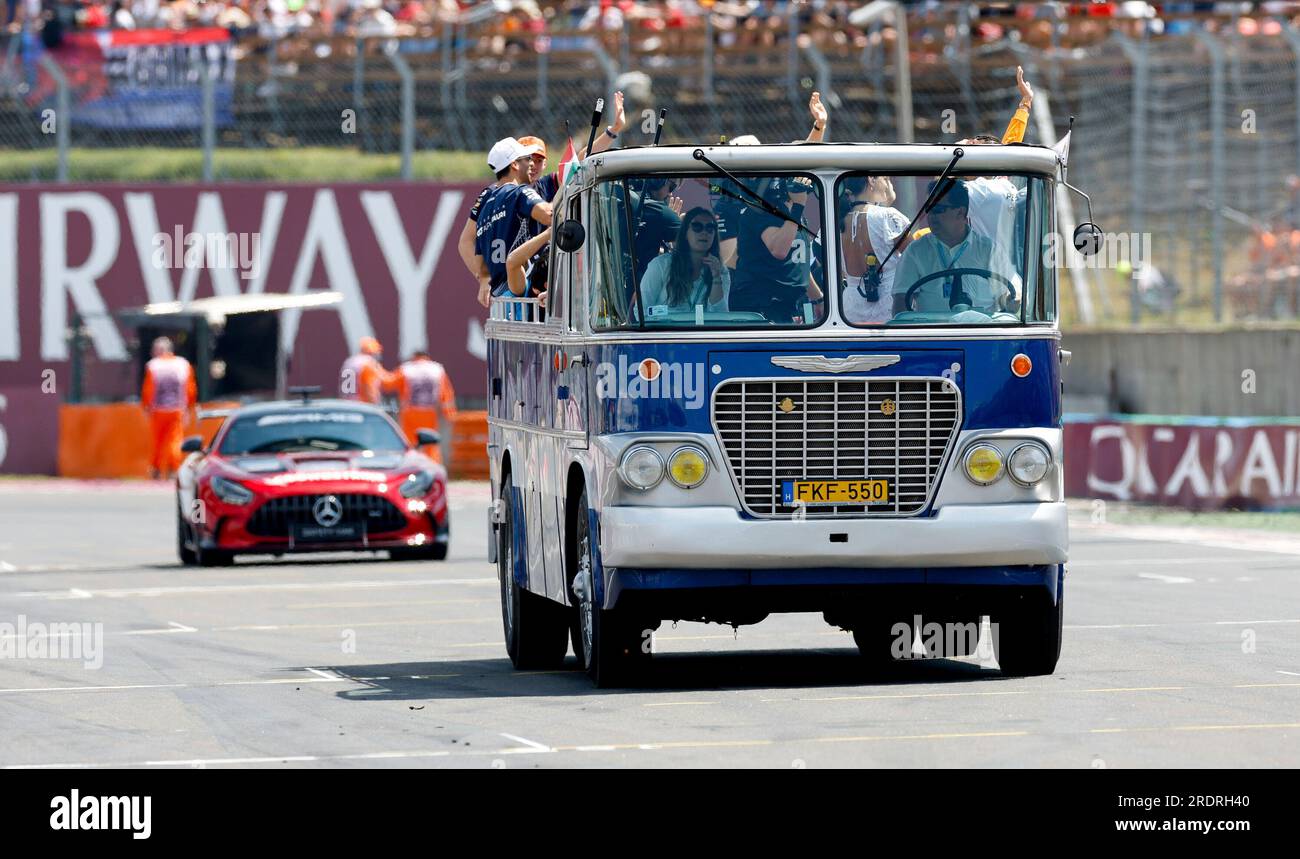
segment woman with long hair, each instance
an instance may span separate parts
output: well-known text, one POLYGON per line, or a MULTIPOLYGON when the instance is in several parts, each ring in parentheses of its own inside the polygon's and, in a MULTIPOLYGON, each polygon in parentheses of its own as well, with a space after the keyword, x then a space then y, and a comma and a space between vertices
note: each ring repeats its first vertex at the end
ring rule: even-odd
POLYGON ((878 266, 908 226, 909 219, 892 205, 897 195, 888 176, 857 176, 841 180, 839 200, 841 246, 843 255, 844 287, 841 296, 842 313, 852 324, 883 324, 894 316, 894 276, 907 243, 882 266, 878 266), (868 256, 875 256, 878 269, 873 278, 868 256))
POLYGON ((718 223, 712 211, 703 207, 694 207, 684 215, 671 252, 659 255, 649 262, 640 285, 642 299, 649 315, 655 307, 665 307, 670 311, 690 311, 702 304, 708 311, 727 311, 730 290, 730 273, 721 263, 719 250, 718 223))

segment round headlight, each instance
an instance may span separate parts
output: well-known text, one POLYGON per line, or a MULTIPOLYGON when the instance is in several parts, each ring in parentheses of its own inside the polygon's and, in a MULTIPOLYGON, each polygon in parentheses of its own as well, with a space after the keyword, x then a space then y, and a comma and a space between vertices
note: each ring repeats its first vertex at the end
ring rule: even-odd
POLYGON ((1008 474, 1018 483, 1025 486, 1031 486, 1042 480, 1047 473, 1050 465, 1050 455, 1042 446, 1032 443, 1025 443, 1014 449, 1008 459, 1008 474))
POLYGON ((995 448, 989 445, 977 445, 968 450, 964 458, 964 466, 967 476, 973 482, 980 485, 988 485, 999 479, 1003 472, 1003 459, 1001 453, 995 448))
POLYGON ((701 449, 693 447, 681 447, 670 456, 668 474, 673 483, 684 489, 691 489, 703 482, 708 473, 708 459, 701 449))
POLYGON ((649 490, 658 484, 663 478, 665 469, 664 461, 658 452, 652 448, 641 446, 632 448, 623 455, 619 468, 620 477, 630 486, 640 490, 649 490))

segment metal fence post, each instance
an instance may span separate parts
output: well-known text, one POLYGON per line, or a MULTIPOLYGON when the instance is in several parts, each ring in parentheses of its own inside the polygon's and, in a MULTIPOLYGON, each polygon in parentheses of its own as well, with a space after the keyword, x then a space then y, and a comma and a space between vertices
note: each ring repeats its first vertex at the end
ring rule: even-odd
POLYGON ((799 30, 798 7, 796 3, 789 3, 787 30, 788 45, 787 92, 790 99, 795 108, 799 108, 799 53, 798 42, 799 30))
POLYGON ((42 53, 39 62, 55 81, 57 86, 56 103, 56 122, 55 127, 57 151, 57 170, 56 177, 58 182, 67 182, 69 177, 69 154, 71 115, 70 87, 64 72, 48 53, 42 53))
POLYGON ((1212 211, 1211 216, 1211 238, 1214 272, 1214 289, 1213 304, 1215 322, 1222 321, 1223 311, 1223 192, 1225 149, 1225 139, 1223 126, 1225 98, 1225 49, 1207 32, 1197 30, 1192 33, 1206 48, 1211 58, 1211 104, 1210 111, 1211 133, 1211 171, 1210 186, 1212 211))
MULTIPOLYGON (((1140 237, 1144 231, 1145 181, 1145 152, 1147 117, 1147 92, 1149 71, 1145 40, 1141 46, 1117 31, 1112 36, 1120 45, 1133 69, 1132 117, 1130 163, 1130 216, 1132 232, 1140 237)), ((1133 324, 1140 322, 1141 311, 1136 268, 1130 277, 1130 319, 1133 324)))
POLYGON ((702 75, 702 89, 704 98, 709 107, 710 123, 710 128, 716 132, 720 127, 717 111, 717 100, 714 92, 715 38, 715 30, 712 14, 705 14, 705 38, 702 75))
POLYGON ((368 137, 369 127, 364 118, 365 110, 365 57, 366 41, 358 36, 355 40, 355 52, 353 76, 353 107, 355 115, 356 129, 363 137, 363 148, 369 149, 369 141, 368 137))
MULTIPOLYGON (((894 0, 873 0, 873 2, 850 13, 849 24, 863 29, 887 17, 891 18, 896 29, 895 50, 896 79, 895 96, 895 113, 898 143, 911 143, 914 139, 914 127, 908 34, 906 11, 902 5, 894 0)), ((915 207, 914 195, 910 183, 904 183, 898 190, 897 204, 904 211, 912 211, 915 207)))
POLYGON ((606 101, 606 109, 612 108, 612 95, 615 90, 619 73, 619 67, 606 51, 598 38, 592 37, 587 39, 587 48, 593 57, 601 67, 606 77, 606 84, 603 96, 606 101))
POLYGON ((279 90, 276 68, 278 57, 278 39, 273 35, 268 39, 267 54, 267 76, 269 95, 269 101, 273 119, 273 127, 277 135, 284 135, 284 124, 278 98, 279 90))
POLYGON ((541 116, 550 117, 549 86, 549 67, 550 37, 542 35, 535 42, 535 51, 537 55, 537 98, 538 110, 541 116))
POLYGON ((390 61, 401 78, 401 177, 409 182, 413 177, 413 156, 415 131, 414 76, 410 65, 398 51, 392 51, 389 55, 390 61))
POLYGON ((444 19, 442 29, 441 62, 441 104, 444 115, 441 121, 445 124, 450 123, 450 115, 452 111, 451 98, 451 88, 453 63, 452 54, 454 42, 454 25, 450 19, 444 19))
POLYGON ((208 64, 207 50, 200 48, 201 54, 198 66, 201 89, 201 140, 202 162, 202 182, 212 182, 214 177, 213 162, 215 143, 215 86, 208 64))
POLYGON ((1296 60, 1294 82, 1296 90, 1296 173, 1300 176, 1300 33, 1286 21, 1282 21, 1282 32, 1287 40, 1296 60))

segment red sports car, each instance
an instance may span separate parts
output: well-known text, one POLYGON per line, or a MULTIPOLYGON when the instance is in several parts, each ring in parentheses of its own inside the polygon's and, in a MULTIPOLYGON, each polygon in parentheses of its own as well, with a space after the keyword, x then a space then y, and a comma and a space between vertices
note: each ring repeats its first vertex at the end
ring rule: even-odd
MULTIPOLYGON (((239 408, 228 416, 205 451, 199 437, 188 438, 181 449, 189 454, 177 475, 178 554, 185 565, 228 565, 237 554, 274 554, 350 550, 387 550, 394 559, 444 559, 449 545, 446 469, 410 445, 396 424, 380 408, 357 402, 308 399, 255 404, 239 408)), ((437 433, 420 429, 420 444, 436 444, 437 433)))

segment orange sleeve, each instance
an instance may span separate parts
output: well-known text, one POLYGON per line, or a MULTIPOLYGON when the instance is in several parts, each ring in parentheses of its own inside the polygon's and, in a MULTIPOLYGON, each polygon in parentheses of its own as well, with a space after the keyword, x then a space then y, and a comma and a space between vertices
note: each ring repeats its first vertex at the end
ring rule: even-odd
POLYGON ((1022 108, 1018 108, 1009 123, 1005 131, 1001 142, 1004 144, 1023 142, 1026 133, 1028 120, 1028 111, 1022 108))
POLYGON ((406 403, 409 397, 409 385, 405 375, 400 366, 393 374, 394 380, 394 385, 400 402, 406 403))
POLYGON ((370 391, 373 390, 378 393, 376 362, 367 362, 362 364, 358 371, 357 386, 357 393, 360 399, 366 399, 370 391))
POLYGON ((449 418, 456 414, 455 393, 449 376, 444 370, 441 388, 440 399, 444 412, 449 418))
POLYGON ((152 374, 146 369, 141 395, 141 404, 147 410, 152 409, 154 398, 154 382, 152 374))
POLYGON ((384 392, 391 392, 400 390, 400 386, 403 382, 403 378, 400 369, 392 372, 388 371, 376 362, 374 366, 378 382, 384 392))

